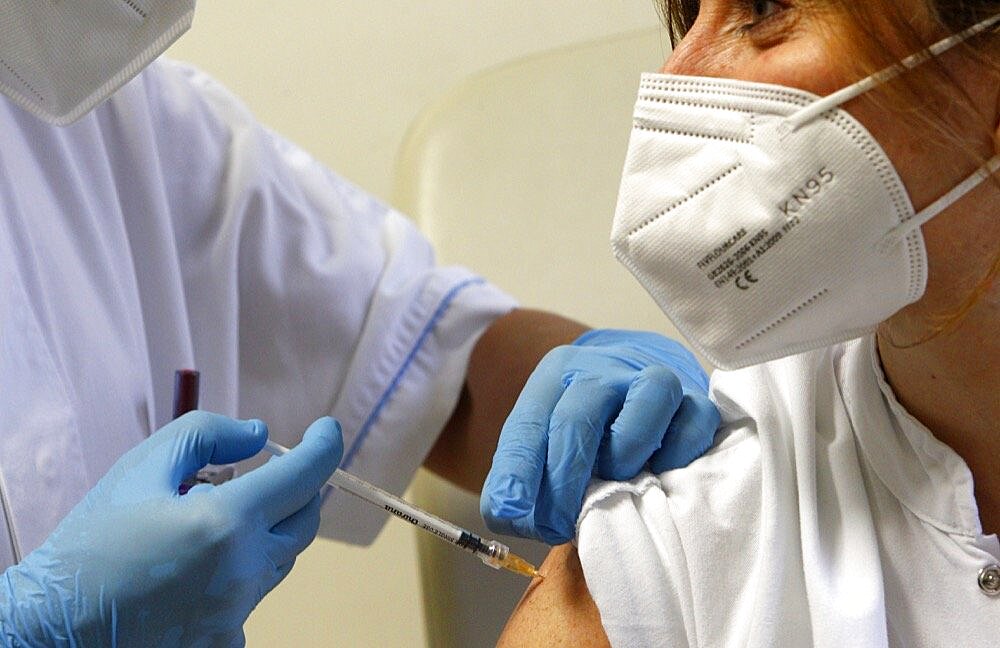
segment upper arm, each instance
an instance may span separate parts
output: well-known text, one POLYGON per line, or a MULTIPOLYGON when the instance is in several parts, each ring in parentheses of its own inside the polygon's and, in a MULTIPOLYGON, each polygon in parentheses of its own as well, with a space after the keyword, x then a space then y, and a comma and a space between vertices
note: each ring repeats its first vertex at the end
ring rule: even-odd
POLYGON ((493 451, 497 446, 499 433, 529 377, 548 351, 558 345, 570 343, 587 329, 581 324, 549 312, 517 308, 494 321, 478 339, 470 357, 463 394, 447 425, 423 465, 441 476, 470 491, 479 492, 490 469, 493 451))
POLYGON ((610 647, 601 622, 598 610, 588 590, 576 548, 571 543, 552 548, 540 570, 545 579, 535 579, 529 586, 510 618, 498 642, 498 647, 511 646, 523 647, 538 646, 610 647))

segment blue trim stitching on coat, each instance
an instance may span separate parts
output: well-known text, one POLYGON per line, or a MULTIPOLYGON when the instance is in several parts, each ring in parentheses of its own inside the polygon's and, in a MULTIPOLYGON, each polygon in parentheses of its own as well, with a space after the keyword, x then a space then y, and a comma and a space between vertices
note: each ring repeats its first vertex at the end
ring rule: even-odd
POLYGON ((485 280, 479 277, 467 279, 453 287, 442 299, 437 308, 427 323, 395 376, 360 429, 351 447, 345 454, 340 467, 344 469, 349 467, 381 412, 387 404, 424 343, 439 321, 459 293, 469 286, 486 284, 485 280))

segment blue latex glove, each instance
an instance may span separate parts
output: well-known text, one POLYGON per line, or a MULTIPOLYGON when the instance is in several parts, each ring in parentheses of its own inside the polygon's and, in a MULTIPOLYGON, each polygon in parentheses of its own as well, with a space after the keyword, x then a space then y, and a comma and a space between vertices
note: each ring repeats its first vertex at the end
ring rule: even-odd
POLYGON ((557 347, 547 354, 532 373, 502 429, 493 463, 482 492, 481 512, 488 527, 495 532, 538 539, 552 546, 572 540, 585 491, 592 475, 611 480, 630 479, 646 466, 655 473, 687 465, 710 447, 721 418, 707 395, 708 378, 692 354, 678 343, 654 333, 616 330, 594 330, 583 335, 570 346, 557 347))
POLYGON ((289 572, 296 556, 313 540, 319 524, 319 490, 341 460, 343 445, 339 423, 327 417, 311 425, 300 445, 287 454, 220 486, 198 485, 182 497, 176 493, 183 478, 210 463, 230 463, 253 456, 263 447, 268 431, 261 421, 239 421, 203 412, 192 412, 174 421, 121 457, 39 548, 2 574, 0 587, 0 642, 8 646, 244 646, 242 625, 254 607, 289 572))

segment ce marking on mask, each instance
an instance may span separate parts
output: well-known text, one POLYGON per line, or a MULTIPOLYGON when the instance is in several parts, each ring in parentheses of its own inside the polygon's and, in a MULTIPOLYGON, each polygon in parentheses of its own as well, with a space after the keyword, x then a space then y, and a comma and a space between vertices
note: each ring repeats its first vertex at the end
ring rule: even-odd
POLYGON ((759 280, 753 277, 749 269, 744 274, 736 278, 734 283, 740 290, 750 290, 750 284, 757 283, 759 280))
POLYGON ((746 227, 742 227, 700 259, 697 263, 698 270, 703 271, 716 288, 722 288, 731 282, 740 290, 750 290, 760 279, 751 272, 751 266, 801 223, 803 213, 836 178, 834 172, 824 166, 791 191, 788 198, 777 204, 777 209, 783 220, 777 230, 762 228, 751 234, 746 227))
POLYGON ((740 229, 698 262, 698 268, 706 272, 706 275, 716 288, 721 288, 732 282, 741 290, 747 290, 760 280, 751 273, 750 266, 786 235, 781 231, 772 232, 767 229, 761 229, 750 236, 745 228, 740 229))

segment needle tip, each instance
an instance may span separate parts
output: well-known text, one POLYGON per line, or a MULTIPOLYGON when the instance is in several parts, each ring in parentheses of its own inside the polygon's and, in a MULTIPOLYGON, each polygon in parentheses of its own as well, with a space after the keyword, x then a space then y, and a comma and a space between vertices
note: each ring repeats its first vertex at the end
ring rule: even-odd
POLYGON ((543 576, 534 566, 515 554, 511 553, 501 563, 502 567, 510 571, 532 578, 542 578, 543 576))

